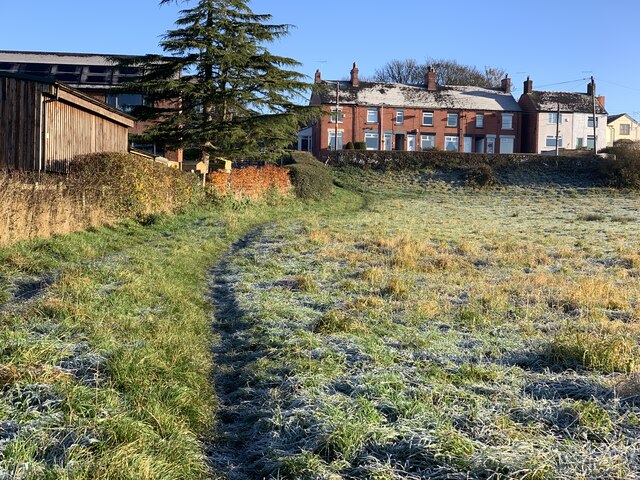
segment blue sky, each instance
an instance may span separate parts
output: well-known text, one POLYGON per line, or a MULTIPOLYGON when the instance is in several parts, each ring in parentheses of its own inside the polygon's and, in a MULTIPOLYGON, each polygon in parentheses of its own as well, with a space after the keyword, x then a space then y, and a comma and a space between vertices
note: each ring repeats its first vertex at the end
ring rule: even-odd
MULTIPOLYGON (((514 82, 516 98, 521 94, 523 80, 530 74, 535 89, 586 91, 587 78, 592 75, 596 78, 598 94, 606 96, 606 107, 610 114, 626 112, 640 118, 640 65, 638 61, 640 1, 618 2, 595 0, 550 0, 503 2, 406 0, 393 2, 379 2, 368 0, 326 0, 320 3, 296 0, 252 0, 251 5, 256 13, 272 13, 274 22, 296 25, 289 36, 270 47, 274 53, 292 57, 303 63, 302 72, 312 77, 316 68, 321 68, 325 79, 347 78, 353 60, 358 62, 361 76, 371 75, 376 68, 394 58, 423 60, 427 57, 448 58, 480 67, 495 66, 505 68, 514 82)), ((141 54, 159 52, 158 42, 161 34, 171 27, 177 16, 178 6, 160 6, 156 0, 110 0, 106 2, 91 0, 59 0, 53 3, 43 0, 0 0, 1 10, 0 49, 50 51, 141 54)))

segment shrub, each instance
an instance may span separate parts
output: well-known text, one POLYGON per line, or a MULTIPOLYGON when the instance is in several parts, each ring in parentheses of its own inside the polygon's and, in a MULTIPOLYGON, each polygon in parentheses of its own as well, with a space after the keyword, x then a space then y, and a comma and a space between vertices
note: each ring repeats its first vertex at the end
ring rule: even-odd
POLYGON ((316 165, 320 163, 310 152, 300 151, 290 151, 283 159, 283 165, 303 164, 307 164, 316 165))
POLYGON ((330 169, 307 152, 296 152, 290 156, 295 163, 288 165, 289 170, 294 189, 297 196, 304 199, 320 200, 329 196, 333 191, 333 177, 330 169))
POLYGON ((355 150, 367 150, 366 146, 366 142, 355 142, 354 146, 355 150))
POLYGON ((636 148, 633 144, 629 145, 623 144, 622 146, 608 147, 602 152, 615 155, 615 159, 611 158, 602 159, 600 171, 611 186, 622 188, 640 189, 640 150, 636 148))
POLYGON ((476 165, 465 172, 465 182, 468 186, 477 187, 488 187, 497 185, 500 183, 493 168, 489 164, 481 163, 476 165))
POLYGON ((233 169, 230 174, 223 171, 212 172, 208 176, 208 181, 212 192, 218 197, 232 197, 236 200, 241 200, 245 199, 254 200, 262 199, 272 192, 282 196, 288 195, 292 189, 292 185, 287 170, 269 164, 263 167, 249 167, 238 169, 233 169))

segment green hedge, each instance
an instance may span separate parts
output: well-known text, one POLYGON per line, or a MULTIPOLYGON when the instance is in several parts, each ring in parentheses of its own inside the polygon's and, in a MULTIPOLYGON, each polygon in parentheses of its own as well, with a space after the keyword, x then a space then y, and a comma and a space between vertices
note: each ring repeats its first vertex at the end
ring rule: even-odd
POLYGON ((321 200, 331 195, 333 191, 333 176, 329 167, 320 162, 308 152, 291 152, 288 159, 284 162, 290 172, 292 182, 296 195, 300 198, 314 200, 321 200))
POLYGON ((484 154, 438 151, 413 152, 399 151, 375 151, 344 150, 337 152, 329 152, 328 157, 328 164, 335 166, 349 165, 364 168, 387 170, 398 170, 432 168, 441 169, 445 168, 462 169, 470 169, 482 164, 487 164, 495 168, 535 165, 548 168, 571 170, 577 168, 596 168, 601 160, 591 157, 587 158, 563 157, 523 154, 484 154))

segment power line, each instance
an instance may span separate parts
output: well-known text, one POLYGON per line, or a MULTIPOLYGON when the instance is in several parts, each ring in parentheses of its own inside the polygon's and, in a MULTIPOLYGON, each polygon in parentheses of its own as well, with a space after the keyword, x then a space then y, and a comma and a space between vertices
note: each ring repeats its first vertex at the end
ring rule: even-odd
POLYGON ((536 86, 536 88, 540 88, 552 86, 561 85, 579 82, 587 80, 590 80, 587 78, 580 78, 582 79, 578 79, 569 81, 555 83, 542 85, 536 86))
POLYGON ((640 91, 640 89, 623 85, 605 80, 600 79, 600 81, 623 88, 635 91, 640 91))

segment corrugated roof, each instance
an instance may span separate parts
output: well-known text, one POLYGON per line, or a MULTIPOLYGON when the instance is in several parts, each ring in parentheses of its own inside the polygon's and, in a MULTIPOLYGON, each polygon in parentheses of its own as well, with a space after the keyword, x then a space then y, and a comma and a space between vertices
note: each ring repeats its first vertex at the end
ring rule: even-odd
MULTIPOLYGON (((461 110, 506 111, 521 111, 520 107, 511 94, 506 93, 498 88, 490 88, 474 86, 438 86, 437 91, 429 91, 423 86, 392 83, 368 82, 360 82, 359 86, 355 87, 348 81, 340 81, 340 103, 378 106, 383 105, 392 107, 461 110)), ((335 82, 323 81, 318 92, 322 104, 335 104, 335 82)))
MULTIPOLYGON (((556 112, 559 106, 561 112, 586 113, 593 113, 593 103, 592 96, 588 93, 544 91, 534 91, 530 93, 526 94, 532 101, 537 111, 556 112)), ((596 101, 596 114, 607 114, 606 110, 596 101)))

